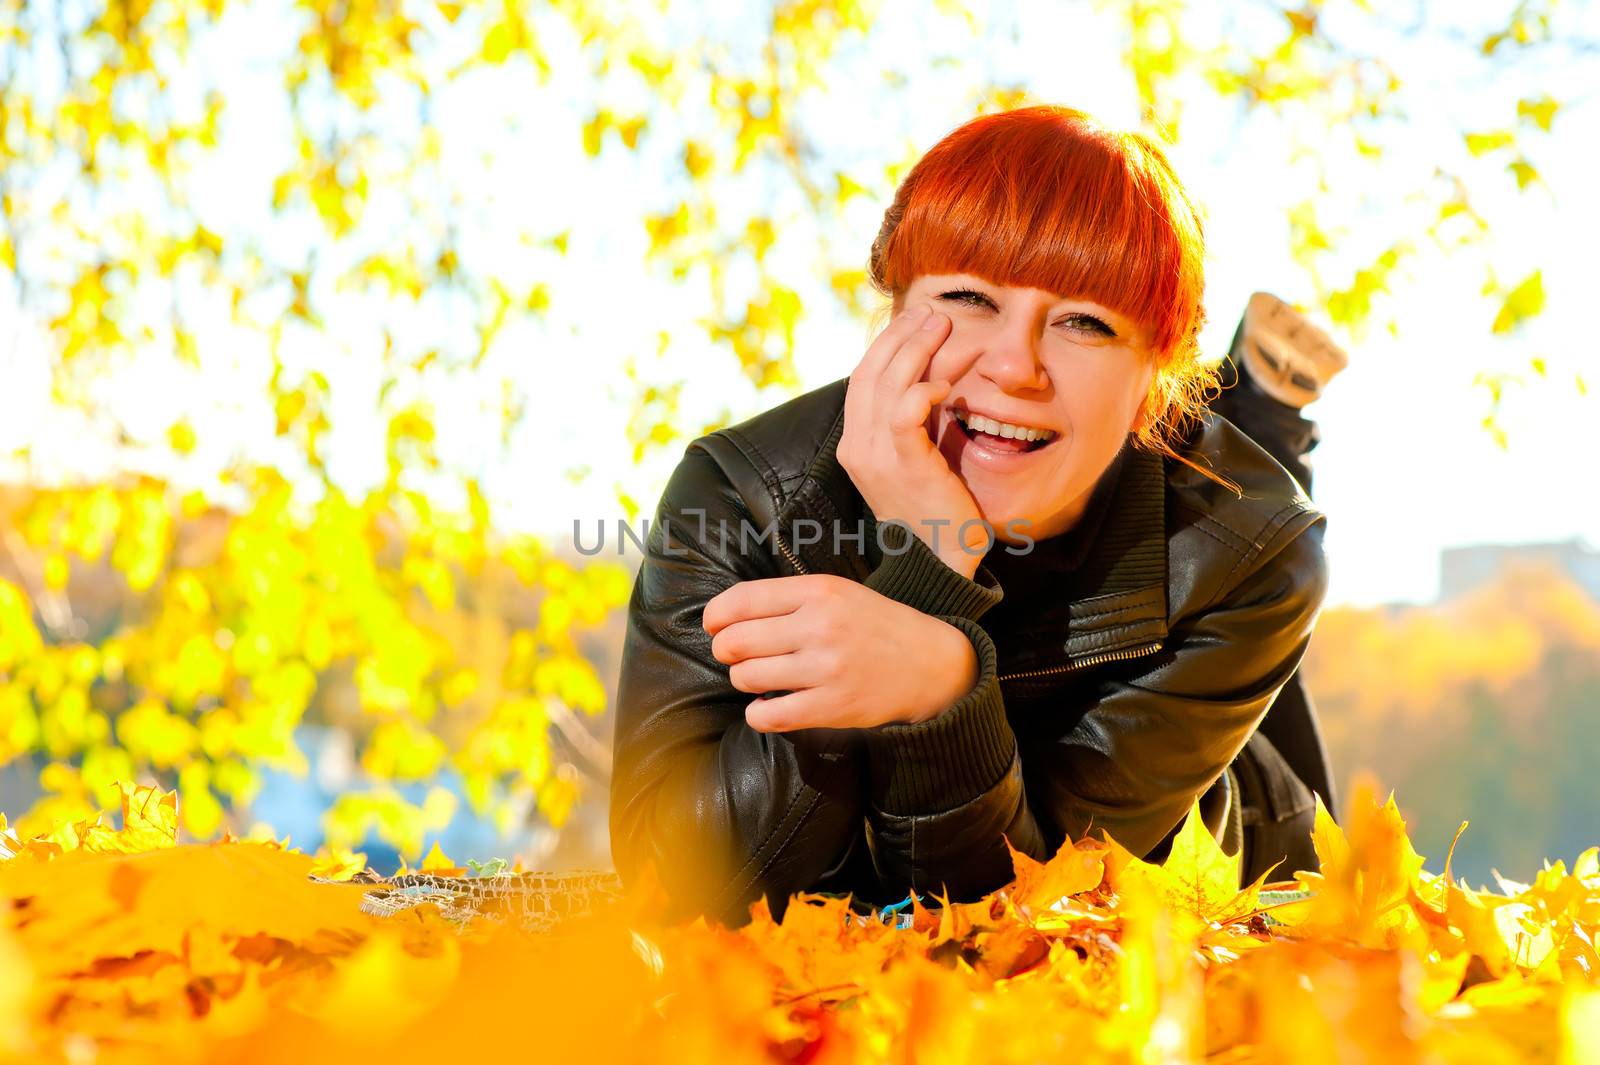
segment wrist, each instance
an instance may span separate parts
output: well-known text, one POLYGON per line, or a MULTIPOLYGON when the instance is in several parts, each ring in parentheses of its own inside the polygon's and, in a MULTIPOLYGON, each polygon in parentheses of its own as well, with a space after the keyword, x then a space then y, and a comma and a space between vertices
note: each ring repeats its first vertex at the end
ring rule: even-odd
POLYGON ((983 555, 961 546, 941 546, 938 556, 945 564, 965 579, 972 580, 983 559, 983 555))
POLYGON ((980 664, 978 680, 952 705, 945 707, 936 717, 920 723, 894 723, 861 730, 869 761, 870 801, 874 811, 895 816, 924 815, 955 809, 992 790, 1006 775, 1017 756, 1017 747, 996 678, 996 653, 992 640, 976 621, 956 614, 938 617, 962 633, 975 650, 980 664))
POLYGON ((928 696, 904 721, 908 724, 918 724, 937 718, 974 688, 980 676, 980 663, 971 639, 958 627, 933 617, 934 668, 928 674, 932 682, 928 696))
MULTIPOLYGON (((868 588, 931 616, 954 615, 976 618, 1001 600, 1004 594, 992 574, 981 566, 982 557, 954 547, 958 556, 948 560, 903 524, 898 522, 874 525, 874 536, 883 549, 883 557, 864 583, 868 588), (970 571, 957 570, 956 565, 972 566, 970 571)), ((940 547, 949 550, 953 546, 945 536, 940 547)))

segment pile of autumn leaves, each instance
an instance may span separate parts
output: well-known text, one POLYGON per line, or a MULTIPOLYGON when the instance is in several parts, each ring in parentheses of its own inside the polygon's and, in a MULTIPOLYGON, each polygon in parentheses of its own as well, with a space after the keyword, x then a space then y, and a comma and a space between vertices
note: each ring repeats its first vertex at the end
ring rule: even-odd
POLYGON ((1164 865, 1143 863, 1109 841, 1081 840, 1042 864, 1015 853, 1016 881, 978 904, 912 903, 908 929, 851 914, 843 899, 798 895, 779 925, 761 903, 746 927, 657 924, 640 895, 542 936, 490 921, 456 930, 429 904, 384 919, 360 912, 363 885, 309 880, 308 875, 349 877, 356 867, 299 853, 276 841, 178 844, 176 794, 125 786, 121 828, 86 820, 25 841, 0 826, 0 1060, 129 1061, 577 1060, 867 1062, 1155 1061, 1450 1062, 1590 1061, 1600 1049, 1600 997, 1594 936, 1600 921, 1600 860, 1596 850, 1489 893, 1424 871, 1394 804, 1359 793, 1342 828, 1320 811, 1315 837, 1323 874, 1297 876, 1308 896, 1272 903, 1259 882, 1240 892, 1237 869, 1191 814, 1164 865))

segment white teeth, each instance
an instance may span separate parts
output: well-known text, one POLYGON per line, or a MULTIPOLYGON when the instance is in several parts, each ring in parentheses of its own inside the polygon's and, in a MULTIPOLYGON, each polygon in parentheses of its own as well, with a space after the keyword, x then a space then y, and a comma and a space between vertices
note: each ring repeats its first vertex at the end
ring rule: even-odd
POLYGON ((971 430, 980 431, 1010 439, 1020 439, 1025 441, 1050 440, 1056 435, 1054 430, 1042 429, 1002 422, 980 415, 955 409, 954 416, 971 430))

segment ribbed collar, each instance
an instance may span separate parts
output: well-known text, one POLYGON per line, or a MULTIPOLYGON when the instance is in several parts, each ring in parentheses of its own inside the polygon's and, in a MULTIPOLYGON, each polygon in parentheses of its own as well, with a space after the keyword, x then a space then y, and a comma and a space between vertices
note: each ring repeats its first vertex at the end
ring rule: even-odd
POLYGON ((1036 541, 1025 554, 1014 554, 1003 544, 996 543, 985 558, 984 565, 998 575, 1027 575, 1038 578, 1057 578, 1076 571, 1083 563, 1097 540, 1120 484, 1122 473, 1131 449, 1125 445, 1117 454, 1092 489, 1083 513, 1073 527, 1058 535, 1036 541))

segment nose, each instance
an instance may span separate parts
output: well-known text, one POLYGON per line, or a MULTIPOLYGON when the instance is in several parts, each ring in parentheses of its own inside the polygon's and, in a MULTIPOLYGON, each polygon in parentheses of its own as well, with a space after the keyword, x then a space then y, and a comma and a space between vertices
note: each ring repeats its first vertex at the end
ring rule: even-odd
POLYGON ((984 338, 984 349, 975 365, 976 372, 1004 392, 1011 393, 1045 390, 1050 382, 1040 354, 1041 338, 1026 320, 1020 320, 995 329, 984 338))

